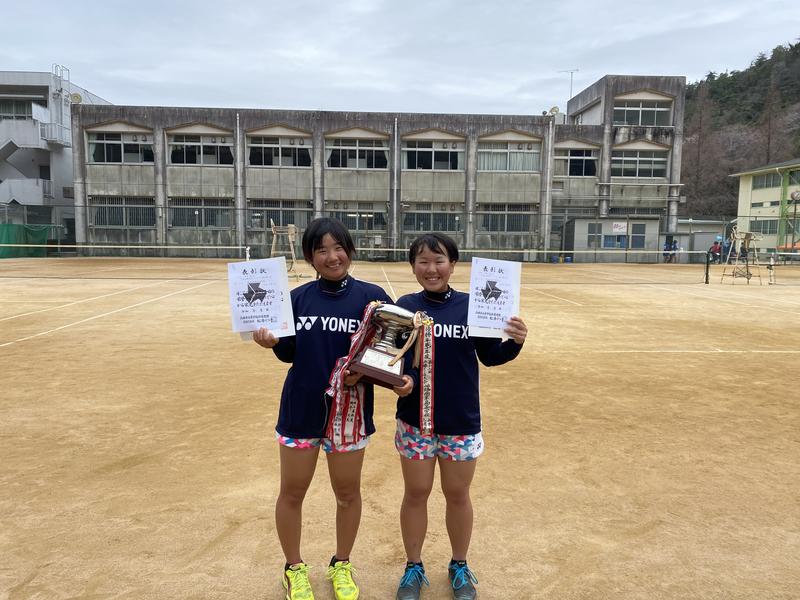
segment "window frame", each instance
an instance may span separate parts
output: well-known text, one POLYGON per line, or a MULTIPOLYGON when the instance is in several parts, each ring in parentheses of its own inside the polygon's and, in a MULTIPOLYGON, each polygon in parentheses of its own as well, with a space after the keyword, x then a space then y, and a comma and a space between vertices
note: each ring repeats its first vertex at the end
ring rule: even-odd
POLYGON ((285 136, 247 135, 247 166, 259 168, 288 168, 309 169, 313 167, 313 143, 311 137, 299 136, 295 137, 285 136), (275 160, 277 153, 277 164, 265 164, 268 149, 270 150, 271 160, 275 160), (300 149, 307 155, 307 164, 298 164, 305 161, 300 159, 300 149), (254 163, 253 159, 260 149, 261 163, 254 163), (283 164, 284 158, 289 158, 293 164, 283 164), (305 142, 312 142, 307 146, 305 142))
POLYGON ((87 139, 88 146, 87 157, 89 164, 140 165, 154 165, 153 143, 151 134, 143 133, 108 132, 88 132, 87 139), (126 160, 126 156, 133 153, 125 148, 137 146, 136 153, 138 160, 126 160), (114 155, 120 160, 109 160, 109 151, 119 153, 114 155), (101 148, 103 153, 103 160, 97 160, 97 152, 101 148))
POLYGON ((90 227, 98 229, 155 229, 157 225, 155 197, 102 196, 89 196, 90 227), (117 217, 112 221, 111 216, 117 217))
POLYGON ((571 148, 556 148, 554 154, 554 160, 562 164, 565 163, 564 173, 559 173, 558 165, 554 164, 554 177, 568 177, 572 178, 583 177, 598 177, 598 172, 597 165, 599 158, 599 149, 571 148), (573 174, 573 165, 581 165, 582 174, 573 174), (594 174, 586 174, 586 164, 593 164, 594 174))
POLYGON ((670 127, 673 125, 672 110, 673 104, 672 100, 649 100, 619 99, 615 97, 612 116, 613 125, 618 126, 670 127), (652 114, 652 123, 644 121, 643 116, 652 114), (666 115, 666 118, 659 119, 660 115, 666 115), (637 117, 629 116, 629 113, 637 117), (659 122, 661 120, 667 122, 659 122))
POLYGON ((612 150, 611 163, 611 177, 618 177, 660 179, 666 179, 668 170, 669 150, 612 150), (663 165, 663 174, 658 175, 653 174, 656 164, 663 165), (647 163, 650 164, 650 174, 646 174, 642 173, 647 163), (630 174, 631 165, 633 165, 634 173, 630 174))
POLYGON ((168 164, 172 166, 231 167, 235 164, 235 154, 233 146, 232 134, 226 133, 222 134, 168 134, 167 144, 168 164), (178 150, 182 151, 183 161, 179 162, 174 161, 178 150), (188 149, 192 149, 194 161, 187 163, 188 149), (209 156, 208 163, 205 156, 209 156), (215 162, 211 162, 212 155, 215 162), (225 162, 220 162, 224 158, 225 162))
POLYGON ((541 173, 542 142, 530 140, 524 141, 505 141, 499 142, 478 140, 478 161, 477 172, 484 172, 541 173), (525 158, 528 154, 533 158, 533 163, 530 169, 525 168, 517 169, 511 168, 513 154, 522 154, 525 158), (505 156, 505 168, 492 168, 495 162, 494 158, 505 156), (481 166, 482 162, 487 162, 485 158, 492 158, 488 161, 489 166, 481 166), (511 147, 516 144, 516 148, 511 147))
POLYGON ((461 172, 465 172, 465 163, 466 145, 465 141, 445 140, 403 140, 401 146, 401 171, 461 172), (446 163, 451 166, 447 168, 437 168, 436 165, 446 163), (437 162, 437 155, 448 154, 445 162, 440 156, 437 162), (455 168, 453 168, 453 155, 455 155, 455 168), (412 161, 412 154, 414 167, 409 166, 412 161), (420 155, 425 159, 420 163, 420 155), (427 163, 431 166, 426 168, 427 163))
POLYGON ((325 141, 325 169, 337 170, 341 169, 356 170, 389 171, 390 154, 389 140, 380 138, 347 138, 327 137, 325 141), (378 162, 377 157, 379 153, 383 154, 386 166, 374 166, 378 162), (345 167, 341 165, 343 153, 346 161, 345 167), (354 166, 348 163, 353 158, 356 162, 354 166), (334 166, 333 162, 340 163, 334 166), (337 156, 336 162, 333 157, 337 156), (354 156, 350 156, 351 152, 354 156))

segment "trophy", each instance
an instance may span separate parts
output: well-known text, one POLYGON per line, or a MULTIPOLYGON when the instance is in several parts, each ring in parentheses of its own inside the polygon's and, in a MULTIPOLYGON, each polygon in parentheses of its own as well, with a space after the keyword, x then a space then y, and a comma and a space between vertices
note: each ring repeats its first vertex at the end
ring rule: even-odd
POLYGON ((415 341, 424 313, 415 313, 392 304, 377 303, 372 313, 370 326, 374 329, 374 333, 368 345, 359 352, 349 366, 350 372, 362 374, 362 380, 389 388, 403 385, 403 364, 402 357, 415 341), (406 331, 410 335, 402 348, 397 348, 397 341, 406 331))

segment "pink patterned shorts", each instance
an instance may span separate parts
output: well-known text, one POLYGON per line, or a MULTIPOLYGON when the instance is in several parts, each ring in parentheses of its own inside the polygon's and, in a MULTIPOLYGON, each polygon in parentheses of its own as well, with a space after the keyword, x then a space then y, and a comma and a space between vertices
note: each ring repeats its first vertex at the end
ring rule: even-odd
POLYGON ((367 436, 355 443, 335 444, 328 438, 294 438, 283 436, 276 432, 276 438, 280 445, 291 448, 306 449, 317 448, 322 447, 323 451, 327 453, 341 453, 352 452, 364 449, 368 445, 370 436, 367 436))
POLYGON ((481 433, 469 435, 443 435, 437 434, 423 435, 419 429, 397 418, 397 426, 395 438, 395 446, 402 457, 413 460, 420 460, 441 457, 447 460, 460 461, 469 461, 477 459, 484 452, 484 445, 481 433))

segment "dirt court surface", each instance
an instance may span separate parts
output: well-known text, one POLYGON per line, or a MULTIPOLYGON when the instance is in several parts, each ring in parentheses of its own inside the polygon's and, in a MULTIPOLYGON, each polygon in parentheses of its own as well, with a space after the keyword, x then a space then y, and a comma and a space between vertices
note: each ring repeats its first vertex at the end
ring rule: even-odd
MULTIPOLYGON (((764 286, 721 283, 715 266, 710 285, 701 285, 702 267, 684 265, 523 265, 522 313, 531 333, 518 360, 481 372, 485 451, 472 489, 476 515, 470 558, 482 599, 800 599, 800 283, 787 268, 782 286, 764 286)), ((169 259, 36 258, 0 260, 0 599, 281 599, 282 554, 274 531, 273 508, 278 486, 278 450, 273 435, 286 364, 230 332, 225 261, 169 259)), ((398 518, 402 489, 399 460, 393 446, 394 398, 383 388, 376 395, 376 433, 367 451, 363 481, 364 514, 353 557, 364 599, 392 600, 404 561, 398 518)), ((324 571, 334 547, 334 499, 321 463, 305 504, 303 549, 318 599, 333 598, 324 571)), ((441 492, 433 490, 424 556, 431 585, 422 598, 449 598, 445 572, 450 553, 441 492)), ((378 283, 395 297, 418 289, 406 264, 355 263, 354 276, 378 283)), ((456 289, 466 288, 470 265, 460 263, 451 282, 456 289)))

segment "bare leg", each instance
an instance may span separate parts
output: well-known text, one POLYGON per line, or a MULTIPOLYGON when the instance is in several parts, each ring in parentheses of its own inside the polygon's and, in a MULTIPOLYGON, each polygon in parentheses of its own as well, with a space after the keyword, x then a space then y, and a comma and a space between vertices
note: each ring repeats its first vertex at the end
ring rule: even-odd
POLYGON ((301 562, 300 544, 302 525, 302 505, 315 471, 319 448, 305 449, 291 448, 281 445, 280 450, 281 483, 275 509, 276 529, 287 563, 292 564, 301 562))
POLYGON ((422 547, 426 536, 428 520, 427 507, 427 502, 432 489, 436 462, 435 459, 413 460, 401 456, 401 465, 404 481, 404 495, 400 512, 401 531, 408 561, 415 562, 422 562, 421 557, 422 547))
POLYGON ((361 480, 361 473, 365 451, 363 449, 354 452, 332 453, 327 454, 327 461, 331 484, 333 490, 336 497, 337 508, 336 513, 336 558, 350 558, 350 553, 354 545, 360 523, 362 504, 360 484, 361 480))
POLYGON ((473 509, 469 493, 470 487, 476 468, 477 460, 469 461, 453 461, 439 458, 439 462, 442 490, 446 500, 446 525, 451 544, 454 560, 466 560, 473 526, 473 509))

